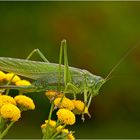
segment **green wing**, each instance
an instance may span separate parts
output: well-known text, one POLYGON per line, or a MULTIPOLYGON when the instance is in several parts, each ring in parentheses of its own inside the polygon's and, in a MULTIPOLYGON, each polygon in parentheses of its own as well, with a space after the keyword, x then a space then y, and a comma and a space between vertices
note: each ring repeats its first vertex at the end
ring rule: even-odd
POLYGON ((20 75, 28 78, 35 79, 35 80, 43 77, 47 77, 47 75, 48 75, 52 74, 50 75, 58 74, 58 64, 45 62, 33 61, 22 59, 11 58, 5 57, 0 57, 0 70, 8 72, 12 72, 18 75, 20 75))

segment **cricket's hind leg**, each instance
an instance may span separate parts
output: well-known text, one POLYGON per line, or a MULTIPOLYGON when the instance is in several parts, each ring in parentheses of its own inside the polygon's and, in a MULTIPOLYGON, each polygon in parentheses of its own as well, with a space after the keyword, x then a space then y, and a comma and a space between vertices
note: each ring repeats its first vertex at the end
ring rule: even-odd
MULTIPOLYGON (((44 62, 49 62, 42 52, 38 49, 34 49, 34 50, 30 52, 30 53, 26 58, 26 60, 29 60, 36 52, 44 62)), ((15 73, 9 81, 8 81, 6 85, 8 86, 8 84, 9 86, 12 80, 16 75, 15 73)), ((7 89, 6 91, 6 93, 4 89, 3 93, 4 91, 6 95, 8 95, 10 90, 11 89, 7 89)))
POLYGON ((67 83, 71 83, 71 75, 69 69, 68 61, 67 54, 67 49, 66 40, 62 40, 61 43, 59 57, 59 66, 58 81, 58 85, 61 89, 60 85, 62 76, 63 77, 64 77, 63 81, 64 79, 64 85, 66 88, 67 83), (62 62, 63 54, 64 56, 64 71, 62 71, 62 66, 61 68, 62 62))
POLYGON ((79 92, 80 90, 73 84, 72 83, 72 78, 69 68, 67 53, 67 47, 66 40, 62 40, 61 43, 60 49, 59 62, 59 85, 61 81, 61 77, 65 78, 63 79, 64 81, 64 85, 65 89, 64 87, 64 92, 67 92, 68 88, 71 88, 73 90, 74 94, 75 97, 75 93, 79 92), (64 69, 62 73, 61 65, 62 63, 62 58, 63 56, 61 55, 64 55, 64 69), (63 77, 62 75, 63 74, 63 77))
POLYGON ((61 43, 59 57, 59 67, 58 71, 59 69, 58 74, 58 90, 61 91, 61 81, 63 80, 64 82, 64 92, 63 90, 64 94, 63 97, 61 99, 60 103, 61 105, 63 98, 64 100, 65 94, 69 91, 67 90, 71 90, 73 94, 75 100, 76 98, 76 93, 79 92, 79 89, 74 85, 72 83, 71 73, 70 72, 68 63, 67 50, 66 40, 62 40, 61 43), (62 71, 62 65, 61 67, 62 63, 62 58, 64 58, 64 68, 62 71), (63 77, 64 79, 62 79, 63 77))
POLYGON ((49 62, 42 52, 38 49, 35 49, 31 52, 30 53, 27 57, 26 59, 29 60, 36 52, 44 62, 49 62))

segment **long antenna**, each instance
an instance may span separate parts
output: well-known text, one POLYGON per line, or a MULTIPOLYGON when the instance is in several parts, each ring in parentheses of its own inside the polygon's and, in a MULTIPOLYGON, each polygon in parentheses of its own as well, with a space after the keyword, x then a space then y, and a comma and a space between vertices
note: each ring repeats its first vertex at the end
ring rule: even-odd
POLYGON ((133 50, 140 45, 140 42, 139 42, 136 44, 126 52, 124 56, 119 60, 115 66, 113 66, 113 67, 109 73, 106 77, 105 79, 106 81, 109 77, 116 69, 121 63, 132 51, 133 50))

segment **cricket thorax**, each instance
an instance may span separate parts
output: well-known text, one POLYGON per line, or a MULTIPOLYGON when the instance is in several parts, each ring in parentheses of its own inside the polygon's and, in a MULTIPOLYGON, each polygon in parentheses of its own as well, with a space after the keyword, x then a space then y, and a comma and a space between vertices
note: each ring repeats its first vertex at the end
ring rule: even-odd
POLYGON ((92 88, 95 92, 95 90, 98 91, 99 91, 99 90, 104 83, 105 83, 105 79, 100 76, 95 75, 86 70, 83 70, 85 74, 87 86, 90 88, 92 88))

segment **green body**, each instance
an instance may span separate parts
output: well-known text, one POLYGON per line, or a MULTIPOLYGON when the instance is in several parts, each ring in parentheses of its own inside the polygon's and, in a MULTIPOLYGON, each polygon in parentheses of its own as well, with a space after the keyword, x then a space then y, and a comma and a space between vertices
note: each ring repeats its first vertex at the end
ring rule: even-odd
MULTIPOLYGON (((0 57, 0 70, 2 70, 8 72, 12 72, 18 75, 19 75, 32 79, 33 79, 36 81, 33 83, 35 91, 36 90, 40 90, 44 91, 51 88, 52 89, 53 88, 57 89, 59 80, 59 64, 52 63, 46 62, 33 61, 22 59, 11 58, 5 57, 0 57)), ((84 91, 84 87, 85 85, 89 88, 91 88, 94 93, 99 91, 99 89, 105 81, 102 77, 94 75, 89 72, 88 71, 72 67, 69 67, 69 69, 71 76, 71 83, 77 87, 78 89, 79 87, 79 93, 81 93, 84 91)), ((61 73, 60 84, 62 88, 64 85, 64 65, 61 65, 61 73)))

